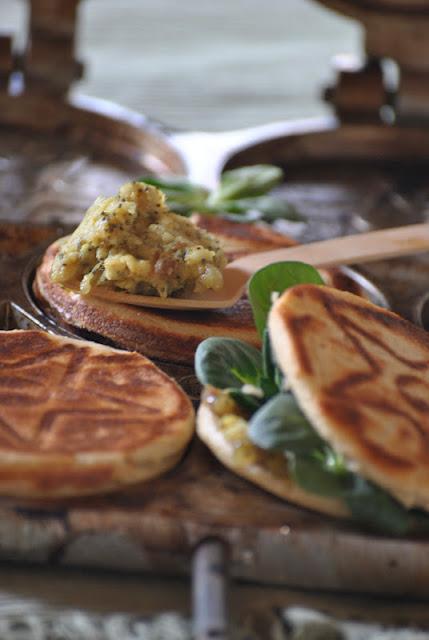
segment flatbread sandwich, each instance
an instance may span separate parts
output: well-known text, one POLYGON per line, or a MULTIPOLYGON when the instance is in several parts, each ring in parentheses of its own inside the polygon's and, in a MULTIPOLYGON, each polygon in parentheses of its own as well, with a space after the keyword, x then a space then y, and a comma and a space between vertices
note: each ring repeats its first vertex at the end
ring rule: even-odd
POLYGON ((322 285, 312 267, 295 263, 271 264, 268 273, 255 275, 250 291, 256 322, 264 338, 262 352, 239 341, 210 339, 201 344, 196 355, 196 371, 205 388, 197 419, 197 431, 216 456, 232 470, 278 496, 294 503, 329 515, 352 519, 378 532, 400 535, 429 529, 429 489, 429 335, 406 320, 357 296, 322 285))
POLYGON ((39 331, 0 331, 0 495, 52 498, 105 492, 155 477, 173 467, 178 462, 193 434, 194 426, 194 412, 189 399, 176 383, 140 354, 129 353, 92 343, 55 336, 39 331))

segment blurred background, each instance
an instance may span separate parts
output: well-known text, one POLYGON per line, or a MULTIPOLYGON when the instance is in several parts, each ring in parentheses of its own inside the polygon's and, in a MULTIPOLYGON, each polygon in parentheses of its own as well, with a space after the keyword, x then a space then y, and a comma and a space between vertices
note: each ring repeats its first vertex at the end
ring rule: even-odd
MULTIPOLYGON (((307 0, 188 0, 180 2, 173 0, 82 0, 80 5, 78 56, 85 64, 85 77, 75 90, 97 97, 112 100, 174 127, 186 129, 222 130, 256 125, 272 121, 321 115, 328 110, 320 98, 321 89, 330 80, 330 63, 333 56, 340 53, 358 53, 360 46, 360 33, 357 25, 307 0)), ((0 17, 2 30, 18 32, 22 38, 25 31, 26 2, 22 0, 0 0, 0 17)))

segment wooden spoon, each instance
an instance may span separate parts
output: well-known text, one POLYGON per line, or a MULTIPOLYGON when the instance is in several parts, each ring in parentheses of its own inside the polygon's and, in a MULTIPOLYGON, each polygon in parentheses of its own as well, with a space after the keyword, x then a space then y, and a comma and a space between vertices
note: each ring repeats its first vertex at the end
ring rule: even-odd
POLYGON ((424 223, 376 231, 306 244, 251 254, 237 259, 228 264, 224 271, 224 285, 221 290, 189 295, 185 298, 179 297, 169 297, 145 296, 110 290, 100 287, 92 290, 91 295, 115 302, 172 310, 191 310, 217 309, 230 307, 242 296, 249 278, 259 269, 272 263, 284 261, 302 261, 317 267, 329 267, 348 264, 355 264, 415 254, 429 250, 429 224, 424 223))

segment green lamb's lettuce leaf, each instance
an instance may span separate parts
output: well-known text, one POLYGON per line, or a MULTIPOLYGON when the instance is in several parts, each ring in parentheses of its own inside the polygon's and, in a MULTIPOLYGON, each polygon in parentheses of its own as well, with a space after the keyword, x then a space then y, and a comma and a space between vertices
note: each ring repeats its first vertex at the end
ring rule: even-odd
POLYGON ((291 474, 299 486, 312 493, 329 497, 342 499, 347 504, 354 520, 358 523, 376 532, 397 536, 411 532, 415 527, 415 515, 406 509, 385 491, 371 483, 359 475, 346 470, 334 472, 325 466, 323 460, 307 456, 296 456, 290 461, 291 474))
POLYGON ((234 400, 251 414, 259 409, 263 401, 277 394, 283 382, 281 374, 271 358, 271 351, 267 333, 262 352, 240 340, 229 338, 212 337, 205 340, 198 346, 195 357, 195 369, 198 380, 204 385, 208 384, 220 389, 226 389, 234 400))
POLYGON ((278 393, 262 406, 250 419, 248 429, 248 435, 251 441, 262 449, 280 451, 285 454, 308 452, 323 446, 323 441, 316 433, 300 409, 295 399, 291 393, 278 393))
POLYGON ((262 368, 263 376, 269 380, 276 381, 278 373, 278 369, 273 357, 271 345, 269 335, 268 329, 265 327, 262 338, 262 368))
POLYGON ((140 181, 154 186, 162 190, 166 197, 168 207, 173 211, 181 215, 189 215, 194 211, 204 212, 206 209, 206 203, 209 191, 201 186, 195 185, 185 179, 177 178, 162 179, 149 176, 140 177, 140 181))
POLYGON ((267 222, 272 222, 278 219, 285 219, 293 221, 302 221, 304 218, 293 205, 284 200, 274 196, 265 195, 263 196, 248 198, 242 198, 235 200, 223 200, 214 206, 215 210, 221 209, 225 214, 235 214, 234 218, 230 215, 229 218, 238 220, 243 219, 246 215, 248 220, 264 220, 267 222))
POLYGON ((172 192, 186 194, 198 195, 206 197, 209 192, 202 187, 195 185, 186 179, 178 177, 162 178, 158 178, 151 176, 142 176, 139 180, 147 184, 155 186, 165 192, 172 192))
POLYGON ((195 369, 198 380, 204 385, 208 384, 220 389, 226 389, 235 402, 251 415, 260 408, 263 401, 263 393, 259 386, 263 378, 261 352, 243 341, 237 339, 212 337, 205 340, 198 346, 195 357, 195 369), (256 387, 257 395, 245 391, 248 384, 253 391, 256 387))
POLYGON ((250 297, 255 318, 264 318, 260 324, 263 341, 262 352, 242 341, 229 338, 211 337, 202 342, 197 349, 195 359, 195 368, 198 379, 204 385, 208 384, 220 389, 227 389, 237 402, 252 414, 260 407, 262 399, 267 400, 281 391, 284 383, 283 377, 273 358, 269 339, 265 324, 271 301, 270 291, 282 291, 288 287, 304 281, 322 283, 320 276, 313 268, 301 263, 280 263, 263 269, 253 277, 253 293, 250 297), (242 391, 245 384, 255 386, 261 394, 261 399, 250 392, 242 391), (259 273, 263 275, 259 281, 259 273), (265 285, 266 291, 262 290, 265 285))
POLYGON ((284 380, 282 373, 274 361, 268 331, 266 328, 263 335, 262 348, 262 373, 260 383, 259 385, 264 393, 264 397, 267 399, 277 394, 283 388, 284 380))
MULTIPOLYGON (((353 489, 345 493, 344 497, 346 502, 349 507, 353 517, 356 521, 378 531, 400 536, 410 532, 415 529, 416 519, 416 513, 406 509, 385 491, 356 474, 352 474, 354 482, 353 489)), ((426 516, 428 522, 429 524, 429 518, 426 516)))
POLYGON ((249 297, 252 307, 253 314, 256 327, 262 337, 266 325, 267 319, 272 303, 273 294, 280 294, 287 289, 298 284, 309 283, 324 285, 323 281, 318 271, 311 266, 307 264, 299 262, 280 262, 266 266, 255 273, 249 281, 248 290, 249 297))
POLYGON ((283 218, 293 221, 303 220, 303 216, 290 204, 283 199, 267 193, 282 181, 283 173, 281 169, 272 165, 255 165, 228 171, 221 175, 219 186, 211 192, 203 187, 194 184, 184 178, 171 177, 167 178, 158 178, 151 176, 143 176, 138 180, 157 187, 163 191, 167 199, 167 204, 171 211, 186 216, 194 212, 221 215, 236 221, 245 222, 260 220, 271 222, 279 218, 283 218))
POLYGON ((291 475, 300 487, 311 493, 327 497, 335 497, 344 499, 347 492, 352 490, 354 481, 353 474, 345 470, 339 471, 335 471, 327 466, 326 459, 330 454, 328 445, 323 443, 318 451, 312 451, 302 452, 302 455, 297 455, 289 458, 291 475))
POLYGON ((243 409, 251 415, 260 409, 260 408, 263 403, 263 397, 255 397, 255 396, 245 392, 241 389, 229 389, 228 391, 231 398, 243 409))
POLYGON ((375 531, 391 535, 403 535, 423 526, 429 527, 429 517, 407 510, 385 491, 358 475, 348 470, 342 458, 317 434, 300 409, 293 395, 284 393, 275 396, 254 413, 249 422, 248 435, 252 442, 265 450, 280 451, 287 456, 291 475, 299 486, 308 492, 323 496, 342 499, 348 506, 355 521, 375 531))
POLYGON ((281 183, 283 177, 283 173, 281 169, 272 165, 254 165, 224 172, 221 177, 219 186, 210 195, 209 200, 209 204, 213 206, 218 206, 226 201, 237 200, 241 198, 251 198, 265 194, 274 187, 281 183))
POLYGON ((262 368, 262 360, 260 351, 241 340, 229 338, 212 337, 205 340, 198 346, 195 357, 195 369, 198 380, 204 385, 211 385, 219 389, 239 389, 244 384, 258 385, 262 368))

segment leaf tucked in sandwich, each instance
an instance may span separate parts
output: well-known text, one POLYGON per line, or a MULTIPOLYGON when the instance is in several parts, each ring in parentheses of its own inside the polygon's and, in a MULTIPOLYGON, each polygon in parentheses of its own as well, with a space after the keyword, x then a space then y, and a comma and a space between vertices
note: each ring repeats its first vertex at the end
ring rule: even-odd
MULTIPOLYGON (((232 455, 229 466, 277 494, 303 505, 329 513, 345 514, 375 531, 397 535, 417 530, 428 530, 429 517, 418 509, 407 509, 395 496, 369 478, 361 475, 343 452, 325 438, 325 433, 315 429, 306 411, 302 410, 300 403, 307 393, 306 386, 298 399, 291 390, 272 354, 272 346, 266 325, 274 292, 280 292, 306 281, 320 285, 320 275, 311 266, 294 263, 281 263, 262 270, 255 275, 250 284, 250 297, 256 322, 263 337, 263 348, 259 355, 253 348, 250 353, 244 342, 236 345, 234 340, 210 339, 200 345, 196 355, 196 370, 200 381, 222 391, 235 400, 241 425, 246 424, 246 441, 267 456, 261 464, 269 468, 271 454, 273 462, 283 455, 287 465, 282 471, 287 482, 280 488, 274 477, 271 486, 268 472, 262 475, 235 464, 232 455), (345 513, 339 513, 338 504, 344 505, 345 513), (215 362, 217 367, 207 366, 215 362)), ((332 347, 321 347, 317 367, 317 384, 323 386, 323 369, 333 372, 337 358, 352 358, 354 343, 343 342, 340 325, 332 347)), ((302 329, 296 328, 294 347, 299 350, 311 317, 303 312, 302 329)), ((288 351, 287 358, 298 359, 297 370, 307 361, 311 369, 311 354, 302 347, 302 354, 295 357, 288 351)), ((382 315, 381 322, 389 323, 394 314, 379 310, 382 315)), ((347 430, 347 421, 353 419, 353 408, 341 420, 347 430)), ((327 288, 327 307, 337 292, 327 288)), ((276 355, 283 344, 276 333, 276 355)), ((312 327, 309 334, 317 340, 317 327, 312 327)), ((233 423, 233 413, 228 407, 228 424, 233 423)), ((294 386, 300 388, 301 373, 294 380, 294 386)), ((279 364, 284 373, 285 350, 279 364)), ((208 436, 200 418, 199 431, 208 436)), ((364 374, 354 374, 357 381, 366 378, 364 374)), ((372 314, 373 305, 363 302, 372 314)), ((337 406, 341 408, 341 397, 337 397, 337 406)), ((323 304, 317 312, 323 317, 323 304)), ((390 420, 394 423, 394 412, 390 420)))
POLYGON ((252 442, 263 449, 280 451, 286 455, 290 454, 311 453, 323 447, 324 442, 315 432, 300 409, 295 399, 291 393, 278 393, 267 402, 249 420, 248 434, 252 442))
POLYGON ((343 458, 334 451, 316 432, 300 409, 297 402, 291 393, 280 393, 263 405, 249 420, 248 433, 250 440, 260 448, 273 451, 279 450, 288 458, 291 474, 298 485, 314 494, 344 499, 355 519, 360 522, 381 531, 399 535, 406 533, 413 525, 413 519, 409 512, 384 491, 378 488, 360 476, 348 470, 343 458))
POLYGON ((198 356, 195 363, 196 373, 202 384, 210 384, 220 389, 233 388, 241 388, 243 383, 257 384, 261 373, 262 365, 262 359, 260 351, 243 341, 230 338, 211 337, 201 343, 198 349, 198 356))
POLYGON ((255 273, 249 281, 248 290, 249 297, 252 307, 253 314, 256 327, 260 335, 262 335, 266 325, 268 314, 275 299, 287 289, 298 284, 305 283, 311 283, 323 285, 324 282, 317 270, 313 267, 307 264, 299 262, 281 262, 268 265, 255 273))
POLYGON ((242 391, 247 386, 257 389, 261 380, 262 368, 262 357, 260 352, 255 348, 241 340, 226 338, 211 337, 202 342, 198 348, 195 363, 196 374, 200 382, 205 385, 211 385, 219 389, 226 389, 235 400, 249 410, 257 409, 261 403, 259 398, 242 391))

